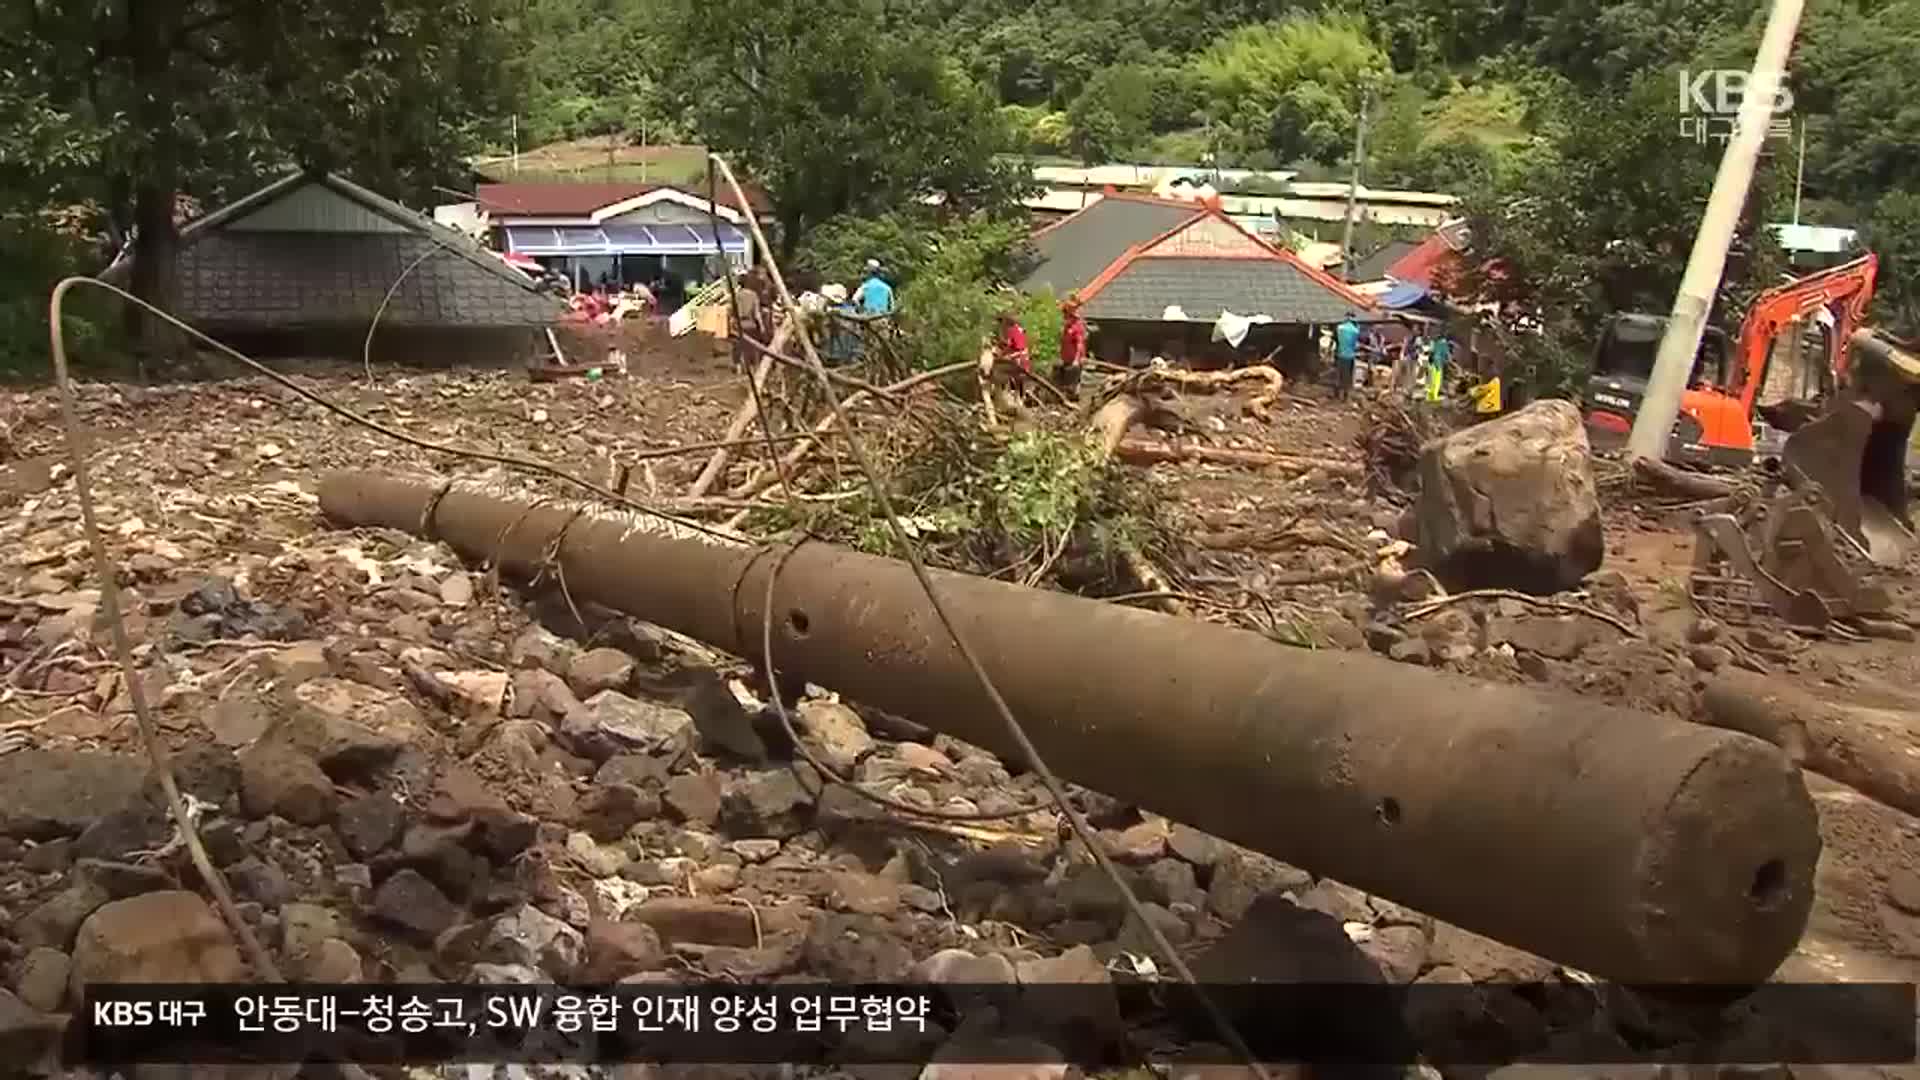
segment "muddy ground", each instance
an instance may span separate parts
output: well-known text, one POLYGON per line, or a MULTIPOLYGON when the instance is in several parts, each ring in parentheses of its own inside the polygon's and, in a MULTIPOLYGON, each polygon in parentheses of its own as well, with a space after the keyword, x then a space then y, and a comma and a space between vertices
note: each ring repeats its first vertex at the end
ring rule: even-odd
MULTIPOLYGON (((369 466, 535 486, 495 466, 402 445, 252 377, 166 387, 83 385, 101 523, 117 562, 141 676, 211 855, 284 975, 318 982, 774 979, 1080 982, 1138 973, 1152 948, 1054 810, 971 829, 891 817, 821 780, 764 721, 754 673, 736 660, 637 620, 574 612, 556 593, 504 584, 439 545, 385 530, 341 530, 319 516, 314 486, 327 468, 369 466)), ((0 467, 0 967, 0 1043, 33 1046, 91 978, 191 981, 244 976, 173 828, 153 799, 141 743, 104 625, 50 390, 4 398, 10 445, 0 467)), ((1789 677, 1829 699, 1882 704, 1920 684, 1920 653, 1911 642, 1808 640, 1777 625, 1721 626, 1691 610, 1683 586, 1693 546, 1682 519, 1642 499, 1606 507, 1607 572, 1581 599, 1635 629, 1500 601, 1467 601, 1412 622, 1369 595, 1367 577, 1284 584, 1369 554, 1406 504, 1348 475, 1287 475, 1185 463, 1152 467, 1151 484, 1195 536, 1225 537, 1176 570, 1181 588, 1239 606, 1259 592, 1300 647, 1358 649, 1503 682, 1542 684, 1692 720, 1704 676, 1731 663, 1789 677), (1246 539, 1299 526, 1303 505, 1322 529, 1312 541, 1246 539)), ((1271 974, 1348 947, 1397 982, 1536 981, 1575 987, 1556 966, 1088 791, 1075 792, 1164 933, 1205 970, 1271 974), (1264 895, 1320 920, 1260 939, 1264 895)), ((544 459, 605 483, 624 454, 719 438, 742 391, 725 358, 684 348, 669 356, 635 356, 629 378, 532 384, 520 372, 386 372, 370 387, 357 370, 302 368, 301 384, 408 435, 544 459)), ((1782 977, 1915 980, 1920 970, 1920 830, 1909 816, 1813 776, 1826 841, 1812 926, 1782 977)), ((816 692, 797 711, 803 738, 868 789, 931 808, 991 810, 1024 804, 1043 792, 983 751, 816 692)), ((1251 419, 1233 395, 1193 398, 1186 415, 1211 444, 1356 462, 1361 411, 1292 387, 1270 423, 1251 419)), ((1513 995, 1480 1014, 1431 1022, 1494 1030, 1513 1053, 1591 1044, 1600 1057, 1649 1044, 1620 1023, 1573 1023, 1550 1000, 1513 995)), ((705 459, 655 459, 629 481, 638 499, 683 493, 705 459)), ((1888 582, 1917 616, 1920 582, 1906 574, 1888 582)))

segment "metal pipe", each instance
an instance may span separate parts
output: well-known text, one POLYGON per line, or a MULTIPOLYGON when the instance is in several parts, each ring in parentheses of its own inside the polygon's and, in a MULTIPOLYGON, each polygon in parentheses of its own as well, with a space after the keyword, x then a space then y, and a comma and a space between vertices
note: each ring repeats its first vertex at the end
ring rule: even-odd
MULTIPOLYGON (((1629 983, 1757 984, 1791 952, 1807 922, 1820 841, 1814 807, 1798 771, 1773 747, 1745 735, 1669 721, 1576 698, 1464 679, 1367 655, 1283 647, 1253 633, 960 574, 937 572, 943 599, 1042 753, 1074 780, 1222 837, 1601 977, 1629 983)), ((329 475, 319 491, 323 511, 343 523, 418 531, 522 577, 553 561, 573 598, 622 610, 747 658, 758 659, 767 574, 775 573, 773 658, 778 669, 1008 756, 1007 736, 903 563, 818 543, 790 549, 727 544, 653 519, 597 513, 462 487, 366 472, 329 475)))

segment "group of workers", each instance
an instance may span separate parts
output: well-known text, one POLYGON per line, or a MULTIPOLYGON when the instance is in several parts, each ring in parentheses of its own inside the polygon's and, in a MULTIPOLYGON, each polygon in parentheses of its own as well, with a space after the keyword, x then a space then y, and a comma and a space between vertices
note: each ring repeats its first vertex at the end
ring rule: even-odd
MULTIPOLYGON (((1384 370, 1384 386, 1387 390, 1406 384, 1414 395, 1435 406, 1444 400, 1446 382, 1455 360, 1455 344, 1445 331, 1432 335, 1423 327, 1396 347, 1387 346, 1376 330, 1364 343, 1356 312, 1349 310, 1344 320, 1334 327, 1330 344, 1333 355, 1333 398, 1346 401, 1356 386, 1374 370, 1384 370), (1364 376, 1359 366, 1362 354, 1369 356, 1369 370, 1364 376)), ((1469 387, 1475 413, 1484 419, 1502 412, 1501 380, 1497 372, 1488 379, 1469 387)))

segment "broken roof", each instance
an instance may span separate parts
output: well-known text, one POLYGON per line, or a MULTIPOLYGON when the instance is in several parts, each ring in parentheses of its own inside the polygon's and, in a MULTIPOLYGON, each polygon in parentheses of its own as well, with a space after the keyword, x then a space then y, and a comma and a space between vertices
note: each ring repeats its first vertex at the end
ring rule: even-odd
MULTIPOLYGON (((548 325, 562 313, 561 303, 470 238, 336 175, 295 173, 195 221, 181 231, 174 261, 178 286, 177 313, 190 322, 213 326, 255 325, 287 330, 369 324, 384 302, 381 323, 395 326, 498 328, 548 325)), ((123 260, 108 272, 125 277, 131 269, 123 260)))

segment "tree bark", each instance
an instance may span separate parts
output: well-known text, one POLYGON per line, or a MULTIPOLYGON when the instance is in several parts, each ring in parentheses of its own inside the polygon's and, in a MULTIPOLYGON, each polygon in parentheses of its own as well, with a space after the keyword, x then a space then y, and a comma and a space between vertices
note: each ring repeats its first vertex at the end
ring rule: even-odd
POLYGON ((1702 700, 1705 724, 1748 734, 1778 746, 1797 765, 1855 789, 1881 803, 1911 815, 1920 814, 1920 713, 1827 703, 1771 678, 1730 670, 1709 685, 1702 700))
MULTIPOLYGON (((138 298, 173 313, 178 292, 175 259, 179 244, 174 218, 179 188, 179 170, 170 141, 177 117, 177 91, 169 71, 172 43, 176 41, 180 8, 170 0, 131 0, 127 7, 127 46, 135 84, 143 91, 134 120, 149 133, 151 141, 136 166, 132 180, 134 238, 130 290, 138 298)), ((169 325, 137 308, 132 308, 127 326, 142 371, 167 364, 181 352, 185 341, 169 325)))

